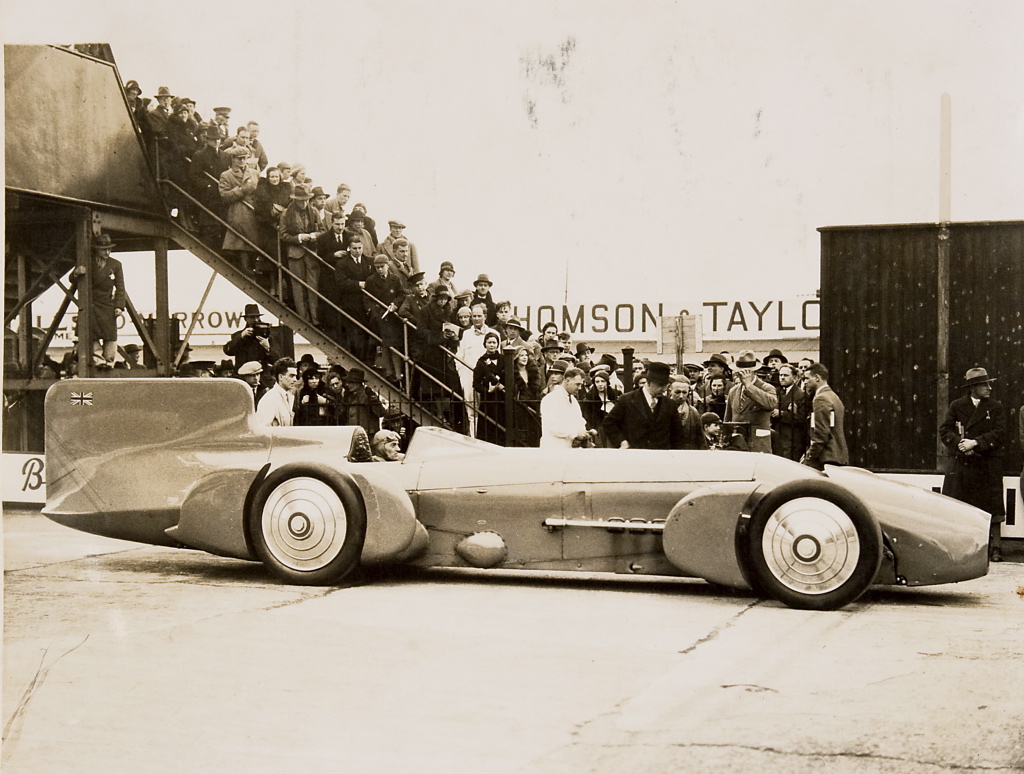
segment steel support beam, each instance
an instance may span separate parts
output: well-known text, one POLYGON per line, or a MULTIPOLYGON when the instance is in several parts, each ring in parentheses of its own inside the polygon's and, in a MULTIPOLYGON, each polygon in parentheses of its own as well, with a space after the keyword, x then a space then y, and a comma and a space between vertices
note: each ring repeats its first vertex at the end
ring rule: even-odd
POLYGON ((78 318, 77 355, 78 375, 84 377, 92 375, 92 300, 91 296, 92 274, 92 263, 91 250, 92 232, 91 215, 85 211, 76 227, 76 266, 73 274, 77 278, 78 318))
MULTIPOLYGON (((28 370, 33 360, 32 321, 32 306, 30 301, 21 304, 19 315, 18 346, 19 364, 26 372, 25 376, 30 379, 32 375, 28 370)), ((18 292, 19 299, 26 299, 29 288, 29 274, 28 257, 19 252, 17 263, 17 270, 18 292)))

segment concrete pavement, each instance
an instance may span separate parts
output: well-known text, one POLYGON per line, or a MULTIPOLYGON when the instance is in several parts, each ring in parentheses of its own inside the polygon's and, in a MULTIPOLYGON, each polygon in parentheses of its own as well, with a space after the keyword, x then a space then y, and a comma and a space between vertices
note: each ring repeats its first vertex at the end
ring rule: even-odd
POLYGON ((52 524, 29 509, 5 512, 4 739, 1 768, 6 772, 286 772, 302 770, 389 772, 682 772, 695 771, 860 772, 1009 771, 1024 768, 1024 669, 1024 565, 1004 562, 983 579, 948 587, 871 590, 860 602, 836 613, 797 612, 770 601, 719 592, 701 581, 581 578, 500 573, 424 571, 380 573, 349 589, 312 589, 279 585, 254 564, 91 537, 52 524))

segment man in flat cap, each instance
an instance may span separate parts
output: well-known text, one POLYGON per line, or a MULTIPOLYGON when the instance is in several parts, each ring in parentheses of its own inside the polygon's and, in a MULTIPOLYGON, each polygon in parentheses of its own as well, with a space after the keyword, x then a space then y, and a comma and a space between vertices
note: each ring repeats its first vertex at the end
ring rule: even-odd
POLYGON ((237 377, 248 385, 253 395, 254 407, 267 389, 262 383, 263 367, 262 363, 258 361, 248 361, 237 368, 237 377))
POLYGON ((419 266, 418 253, 414 244, 406 238, 404 236, 405 224, 397 220, 391 220, 388 222, 389 228, 389 236, 384 239, 380 244, 380 249, 383 251, 392 259, 396 258, 394 243, 400 239, 406 239, 409 249, 409 264, 412 272, 420 271, 419 266))
POLYGON ((1006 431, 1006 418, 1002 405, 991 398, 993 377, 989 377, 986 368, 975 366, 966 372, 963 388, 969 392, 952 402, 939 429, 940 439, 953 455, 951 470, 945 475, 942 493, 989 512, 991 518, 989 552, 990 561, 997 562, 1002 561, 1000 530, 1005 517, 1002 480, 1002 455, 1006 431))
POLYGON ((656 362, 650 362, 645 373, 646 381, 644 385, 620 397, 603 421, 602 427, 612 448, 667 449, 678 449, 682 447, 681 426, 679 422, 676 404, 663 394, 670 380, 670 370, 667 364, 656 362))

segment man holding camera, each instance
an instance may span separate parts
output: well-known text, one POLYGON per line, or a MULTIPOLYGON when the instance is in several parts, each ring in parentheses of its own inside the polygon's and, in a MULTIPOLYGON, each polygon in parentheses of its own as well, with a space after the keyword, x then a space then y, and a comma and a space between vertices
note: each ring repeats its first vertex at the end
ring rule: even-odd
POLYGON ((272 352, 270 340, 270 325, 262 320, 261 312, 256 304, 246 304, 244 311, 245 328, 233 334, 230 340, 222 347, 225 354, 234 357, 237 371, 244 363, 256 361, 262 364, 264 370, 268 370, 278 357, 272 352))

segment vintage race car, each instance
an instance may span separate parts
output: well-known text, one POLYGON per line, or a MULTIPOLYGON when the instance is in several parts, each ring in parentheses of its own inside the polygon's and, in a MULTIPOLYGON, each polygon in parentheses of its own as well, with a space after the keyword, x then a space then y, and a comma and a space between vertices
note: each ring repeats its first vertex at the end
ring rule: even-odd
POLYGON ((251 393, 242 382, 224 379, 76 379, 55 383, 46 396, 47 517, 64 525, 105 536, 263 562, 276 576, 295 584, 335 584, 361 565, 397 563, 431 566, 598 572, 695 577, 735 589, 749 589, 800 609, 836 609, 856 600, 870 584, 928 585, 970 580, 987 574, 988 514, 951 499, 854 468, 829 467, 824 474, 772 455, 731 451, 556 450, 504 448, 435 428, 418 428, 403 462, 371 461, 365 431, 359 427, 267 428, 255 425, 251 393))

